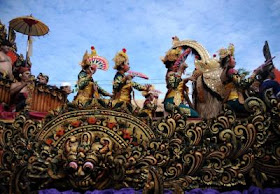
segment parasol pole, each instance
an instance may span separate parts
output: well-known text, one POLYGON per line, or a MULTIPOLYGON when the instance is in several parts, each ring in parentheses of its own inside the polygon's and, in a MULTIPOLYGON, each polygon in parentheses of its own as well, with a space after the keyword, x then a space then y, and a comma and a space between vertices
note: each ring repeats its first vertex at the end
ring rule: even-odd
POLYGON ((29 30, 28 36, 27 45, 26 58, 25 67, 27 67, 27 63, 28 57, 29 48, 30 44, 29 46, 30 38, 30 34, 32 25, 31 27, 30 25, 29 30))

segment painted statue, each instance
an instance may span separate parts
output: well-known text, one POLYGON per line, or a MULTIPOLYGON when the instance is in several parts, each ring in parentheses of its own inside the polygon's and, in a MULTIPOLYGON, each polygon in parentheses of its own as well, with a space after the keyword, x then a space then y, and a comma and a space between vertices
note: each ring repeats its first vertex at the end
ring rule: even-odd
POLYGON ((143 104, 143 107, 141 111, 140 116, 142 115, 144 116, 146 115, 152 118, 155 116, 155 112, 156 110, 158 105, 158 101, 159 91, 156 90, 155 91, 153 86, 152 85, 149 91, 143 91, 142 94, 145 98, 145 100, 143 104))
POLYGON ((180 41, 178 37, 174 36, 173 39, 173 49, 177 48, 181 48, 185 50, 189 48, 191 49, 193 55, 195 55, 195 69, 191 77, 193 81, 193 85, 192 100, 193 107, 198 113, 200 117, 204 119, 208 119, 216 117, 221 112, 222 108, 222 101, 224 94, 223 85, 220 79, 220 77, 222 70, 220 66, 219 61, 215 58, 211 58, 208 52, 202 45, 197 42, 193 40, 184 40, 180 41))
POLYGON ((275 75, 273 71, 268 71, 270 72, 263 73, 263 78, 265 79, 261 81, 260 88, 259 90, 263 98, 265 92, 270 89, 272 90, 272 94, 274 98, 280 99, 280 84, 275 79, 275 75))
POLYGON ((69 100, 67 98, 69 94, 73 93, 72 89, 71 88, 71 83, 67 82, 62 82, 60 88, 64 93, 66 96, 66 103, 69 103, 69 100))
POLYGON ((131 100, 132 99, 131 95, 133 92, 133 88, 140 91, 148 91, 150 87, 150 85, 142 85, 132 81, 133 77, 132 75, 126 75, 125 73, 129 71, 130 68, 128 56, 126 53, 126 49, 122 49, 122 51, 118 52, 113 59, 115 63, 114 69, 118 70, 117 71, 114 78, 113 85, 113 100, 112 102, 113 106, 117 106, 118 107, 122 106, 124 103, 130 107, 131 110, 131 100))
POLYGON ((244 91, 244 87, 249 86, 253 80, 249 79, 245 79, 241 76, 239 75, 238 71, 234 68, 236 64, 234 56, 234 45, 230 44, 228 48, 223 48, 219 50, 220 62, 221 66, 223 69, 223 71, 221 75, 221 80, 224 86, 225 90, 225 95, 224 102, 228 104, 236 113, 246 113, 246 111, 244 107, 244 102, 245 102, 243 93, 244 91))
POLYGON ((188 78, 182 79, 182 75, 184 71, 187 67, 187 66, 183 61, 182 63, 177 65, 176 63, 180 57, 184 52, 187 56, 191 51, 191 49, 188 49, 184 51, 180 47, 176 48, 170 49, 162 60, 165 65, 167 69, 166 78, 167 92, 163 104, 164 102, 164 107, 165 111, 171 113, 175 111, 176 108, 180 113, 186 117, 198 117, 198 113, 184 102, 188 101, 187 100, 188 96, 188 89, 186 85, 187 82, 193 78, 188 78))
POLYGON ((26 67, 21 67, 19 71, 19 81, 11 84, 10 92, 11 96, 11 105, 15 105, 15 108, 16 112, 22 111, 26 105, 27 104, 26 101, 30 94, 29 86, 33 83, 32 77, 30 71, 30 69, 26 67))
POLYGON ((11 58, 7 55, 9 51, 9 47, 2 45, 0 48, 0 78, 4 78, 6 79, 13 80, 14 78, 13 73, 13 69, 12 62, 11 58))
POLYGON ((37 77, 37 81, 36 79, 37 83, 44 85, 47 85, 49 80, 49 79, 48 75, 42 74, 44 73, 39 73, 37 77))
POLYGON ((203 62, 198 59, 195 60, 195 64, 196 68, 193 72, 193 76, 196 81, 193 85, 194 90, 193 93, 193 99, 195 106, 196 110, 198 111, 202 118, 207 119, 213 118, 217 116, 221 112, 223 103, 224 93, 224 89, 220 77, 222 70, 218 61, 214 58, 209 58, 208 60, 203 62))
POLYGON ((275 78, 275 68, 272 61, 272 57, 270 60, 256 69, 251 77, 254 78, 254 83, 258 83, 258 87, 254 88, 254 91, 258 93, 261 98, 264 99, 265 95, 265 93, 269 90, 271 90, 272 94, 272 97, 274 97, 278 99, 280 99, 280 84, 275 78))
POLYGON ((95 50, 93 46, 92 48, 92 53, 90 54, 86 51, 83 57, 83 61, 79 64, 82 66, 82 69, 78 75, 78 83, 77 81, 78 93, 74 99, 74 103, 75 103, 82 106, 86 106, 90 104, 93 98, 94 99, 98 99, 102 96, 111 96, 111 94, 103 89, 93 80, 92 75, 96 72, 97 68, 97 66, 95 65, 91 65, 90 61, 89 60, 92 56, 96 56, 97 55, 95 50))
POLYGON ((255 82, 253 83, 258 83, 259 88, 255 89, 260 93, 260 97, 264 99, 265 97, 265 93, 269 90, 271 90, 272 96, 278 99, 280 99, 280 82, 275 79, 276 77, 275 73, 277 73, 276 69, 273 63, 273 59, 276 57, 272 57, 270 51, 269 46, 267 41, 266 40, 263 48, 263 52, 265 59, 265 63, 256 69, 253 73, 252 77, 255 78, 255 82))

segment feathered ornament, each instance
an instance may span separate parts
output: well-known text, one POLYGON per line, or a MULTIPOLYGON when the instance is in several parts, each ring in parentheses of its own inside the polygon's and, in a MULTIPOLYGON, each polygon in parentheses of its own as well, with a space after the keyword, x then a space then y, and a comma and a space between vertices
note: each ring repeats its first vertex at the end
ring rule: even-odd
POLYGON ((89 55, 87 49, 85 53, 84 53, 82 61, 80 63, 81 66, 84 67, 88 65, 89 65, 88 62, 89 55))
POLYGON ((161 94, 162 92, 159 90, 155 89, 151 89, 150 92, 153 93, 161 94))
POLYGON ((133 71, 128 71, 127 73, 130 75, 137 77, 139 77, 144 79, 148 79, 150 78, 146 75, 142 73, 133 71))
POLYGON ((126 49, 124 48, 123 47, 122 51, 118 52, 113 59, 114 63, 115 61, 115 66, 112 68, 117 69, 118 67, 119 66, 127 62, 128 61, 128 57, 126 53, 126 49))
POLYGON ((229 54, 232 56, 234 56, 235 49, 234 44, 230 43, 228 47, 229 54))
POLYGON ((97 56, 97 53, 94 46, 91 46, 91 54, 89 55, 90 57, 97 56))
POLYGON ((177 60, 181 53, 181 48, 178 47, 173 49, 168 50, 165 56, 161 58, 162 62, 165 63, 168 61, 172 62, 177 60))
POLYGON ((179 67, 182 63, 184 63, 189 54, 190 54, 191 50, 191 48, 190 50, 189 48, 185 50, 178 58, 175 62, 174 65, 175 66, 179 67))

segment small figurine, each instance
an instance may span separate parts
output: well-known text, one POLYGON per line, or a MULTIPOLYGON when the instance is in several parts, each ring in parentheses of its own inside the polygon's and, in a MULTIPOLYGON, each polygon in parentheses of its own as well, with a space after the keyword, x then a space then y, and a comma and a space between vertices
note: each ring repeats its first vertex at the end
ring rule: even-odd
POLYGON ((152 85, 149 91, 143 91, 142 94, 145 98, 144 105, 143 103, 142 113, 140 113, 140 116, 145 114, 149 116, 151 118, 153 118, 156 110, 157 108, 157 104, 159 92, 155 91, 153 86, 152 85))
MULTIPOLYGON (((66 99, 67 97, 67 96, 73 92, 71 88, 71 83, 67 82, 62 82, 60 88, 66 95, 66 99)), ((68 103, 69 102, 67 98, 66 103, 68 103)))
POLYGON ((60 89, 66 93, 68 96, 71 92, 72 94, 71 83, 67 82, 62 82, 60 88, 60 89))
POLYGON ((46 75, 42 73, 39 73, 38 77, 37 75, 37 80, 36 80, 39 84, 46 85, 47 85, 48 81, 49 81, 49 77, 46 75))

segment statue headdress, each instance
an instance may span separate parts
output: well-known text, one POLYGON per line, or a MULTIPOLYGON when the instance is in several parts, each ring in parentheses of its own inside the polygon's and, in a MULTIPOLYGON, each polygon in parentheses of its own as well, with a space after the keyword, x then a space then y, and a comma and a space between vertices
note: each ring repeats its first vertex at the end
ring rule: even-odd
POLYGON ((219 52, 220 59, 222 59, 228 56, 234 56, 234 53, 235 49, 233 44, 231 42, 228 47, 229 48, 223 48, 219 49, 218 54, 219 52))
POLYGON ((165 56, 164 57, 160 57, 160 58, 165 65, 169 60, 169 62, 173 62, 177 60, 178 58, 182 53, 182 48, 178 45, 180 42, 179 38, 177 36, 173 36, 175 37, 172 37, 172 45, 173 45, 172 49, 171 49, 167 51, 165 56))
POLYGON ((42 73, 39 73, 37 77, 38 80, 40 77, 44 77, 48 83, 49 79, 49 76, 42 73))
POLYGON ((158 96, 160 92, 161 91, 155 90, 154 85, 151 85, 148 91, 146 90, 141 92, 144 97, 148 96, 150 94, 155 94, 153 95, 158 96))
POLYGON ((166 57, 161 57, 161 59, 164 64, 168 61, 173 62, 177 60, 181 53, 181 48, 177 47, 178 48, 175 48, 168 50, 165 56, 166 57))
POLYGON ((83 68, 90 65, 89 61, 88 60, 88 59, 90 56, 88 53, 87 49, 83 56, 82 62, 80 62, 80 64, 82 67, 83 68))
POLYGON ((20 67, 19 70, 20 75, 21 74, 27 71, 30 71, 30 68, 28 67, 20 67))
POLYGON ((82 67, 83 69, 85 66, 89 66, 90 64, 89 58, 94 57, 92 56, 97 56, 97 53, 94 46, 91 46, 91 53, 90 55, 86 49, 86 51, 83 56, 82 62, 80 62, 80 64, 82 67))
POLYGON ((61 85, 61 87, 70 86, 71 86, 71 83, 69 82, 62 82, 61 85))
POLYGON ((89 57, 97 56, 97 53, 94 46, 91 46, 91 55, 90 53, 89 57))
POLYGON ((113 59, 114 63, 115 61, 115 66, 112 68, 117 69, 118 67, 119 66, 127 62, 128 61, 128 57, 126 53, 126 49, 124 48, 119 52, 117 53, 113 59))

